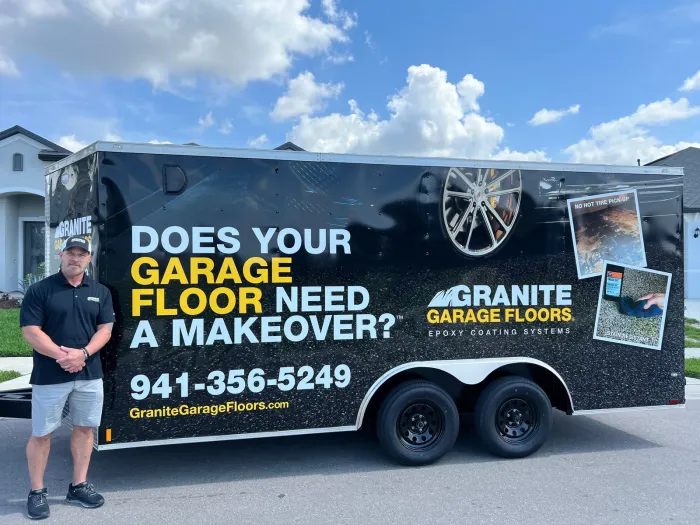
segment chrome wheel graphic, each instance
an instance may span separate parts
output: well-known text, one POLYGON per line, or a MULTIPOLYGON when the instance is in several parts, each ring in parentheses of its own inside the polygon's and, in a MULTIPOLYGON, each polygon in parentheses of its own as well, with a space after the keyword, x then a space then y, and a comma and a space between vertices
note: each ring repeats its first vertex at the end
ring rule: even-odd
POLYGON ((508 238, 512 230, 520 207, 522 192, 522 181, 520 169, 498 170, 491 168, 451 168, 443 188, 442 203, 443 221, 451 241, 457 249, 466 255, 476 257, 488 255, 498 249, 508 238))

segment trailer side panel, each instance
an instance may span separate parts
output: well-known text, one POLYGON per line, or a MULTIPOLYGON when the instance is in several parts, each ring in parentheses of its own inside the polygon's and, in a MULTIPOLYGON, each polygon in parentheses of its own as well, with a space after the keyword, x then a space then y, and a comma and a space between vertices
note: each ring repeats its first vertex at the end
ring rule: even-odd
POLYGON ((543 361, 560 373, 569 387, 575 410, 668 405, 671 400, 683 401, 683 277, 681 223, 682 176, 656 174, 555 172, 540 170, 455 168, 100 152, 99 213, 93 217, 100 233, 101 279, 112 291, 119 317, 113 339, 102 353, 106 373, 104 418, 99 443, 111 444, 354 426, 363 398, 378 378, 396 366, 427 361, 522 357, 543 361), (669 292, 662 317, 619 315, 622 305, 601 299, 600 253, 628 267, 621 289, 639 297, 647 292, 669 292), (612 194, 611 202, 584 203, 573 227, 568 199, 612 194), (635 252, 635 230, 643 239, 641 252, 635 252), (637 266, 663 273, 634 273, 637 266))

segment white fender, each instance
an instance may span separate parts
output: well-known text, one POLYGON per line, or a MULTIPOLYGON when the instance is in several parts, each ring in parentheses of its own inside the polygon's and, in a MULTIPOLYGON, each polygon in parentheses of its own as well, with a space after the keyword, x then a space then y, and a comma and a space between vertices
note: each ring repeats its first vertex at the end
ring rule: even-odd
POLYGON ((413 362, 404 364, 389 370, 378 379, 367 392, 359 409, 356 424, 358 428, 362 425, 365 412, 373 396, 388 379, 397 374, 415 368, 431 368, 446 372, 465 385, 474 385, 480 383, 490 374, 499 368, 512 364, 523 363, 536 365, 546 369, 554 374, 566 390, 573 411, 573 401, 567 384, 556 370, 545 362, 535 359, 524 357, 511 357, 509 358, 497 358, 475 359, 413 362))

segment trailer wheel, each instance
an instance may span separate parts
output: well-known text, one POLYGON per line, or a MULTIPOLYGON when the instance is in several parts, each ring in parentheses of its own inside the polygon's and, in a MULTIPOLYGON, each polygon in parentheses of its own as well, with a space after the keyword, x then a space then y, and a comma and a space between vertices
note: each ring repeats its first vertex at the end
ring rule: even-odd
POLYGON ((520 377, 505 377, 493 381, 480 394, 475 407, 475 430, 478 437, 488 451, 495 455, 508 458, 519 458, 534 454, 544 443, 549 435, 552 423, 551 404, 545 392, 533 381, 520 377))
POLYGON ((394 388, 383 401, 378 412, 377 425, 378 439, 385 452, 393 459, 399 463, 413 466, 433 463, 450 451, 459 433, 459 413, 453 400, 440 386, 427 381, 413 380, 401 384, 394 388))

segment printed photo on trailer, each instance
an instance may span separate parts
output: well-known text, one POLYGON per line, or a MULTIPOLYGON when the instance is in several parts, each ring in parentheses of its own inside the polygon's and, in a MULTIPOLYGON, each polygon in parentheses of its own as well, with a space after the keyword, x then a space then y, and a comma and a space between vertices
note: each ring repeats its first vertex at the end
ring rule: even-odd
POLYGON ((593 338, 600 340, 659 350, 662 343, 672 274, 646 268, 636 267, 616 262, 604 261, 596 319, 593 338))
POLYGON ((579 279, 601 276, 603 271, 604 260, 614 260, 631 266, 646 267, 647 263, 642 232, 642 225, 636 188, 626 191, 582 197, 567 200, 568 211, 578 275, 579 279))

